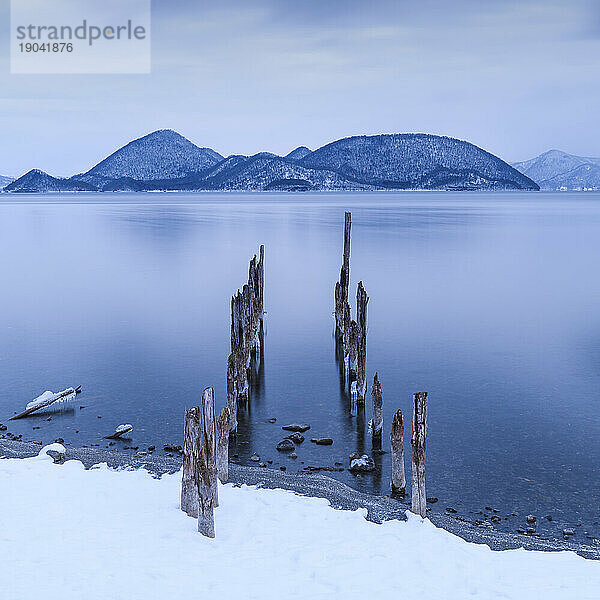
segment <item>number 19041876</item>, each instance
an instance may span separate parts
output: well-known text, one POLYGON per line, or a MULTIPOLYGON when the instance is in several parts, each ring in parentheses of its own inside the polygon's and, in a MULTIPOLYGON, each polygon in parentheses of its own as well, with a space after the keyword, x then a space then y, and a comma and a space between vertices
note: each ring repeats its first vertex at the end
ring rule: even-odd
POLYGON ((60 42, 48 43, 27 42, 27 43, 19 43, 20 52, 24 52, 28 53, 33 52, 35 53, 40 52, 48 52, 52 53, 73 52, 73 44, 71 43, 60 42))

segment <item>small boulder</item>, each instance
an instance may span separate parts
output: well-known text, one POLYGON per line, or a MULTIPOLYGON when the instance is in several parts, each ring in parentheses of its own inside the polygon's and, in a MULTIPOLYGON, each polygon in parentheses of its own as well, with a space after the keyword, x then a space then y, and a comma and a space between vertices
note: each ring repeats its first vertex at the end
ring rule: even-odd
POLYGON ((333 440, 334 439, 325 437, 326 438, 311 438, 311 442, 316 443, 314 444, 328 446, 333 444, 333 440))
POLYGON ((289 454, 289 458, 293 459, 297 459, 298 457, 298 456, 295 452, 291 452, 293 453, 289 454))
POLYGON ((436 503, 438 502, 438 498, 436 497, 430 497, 426 498, 426 500, 428 503, 436 503))
POLYGON ((451 507, 447 507, 446 510, 446 512, 454 514, 458 513, 457 512, 457 510, 451 507))
POLYGON ((282 429, 287 431, 298 432, 303 433, 310 429, 310 425, 306 424, 288 424, 290 425, 283 426, 282 429))
POLYGON ((256 462, 260 462, 260 456, 258 454, 254 453, 250 458, 251 461, 256 462))
POLYGON ((286 437, 291 440, 296 444, 301 444, 305 439, 305 438, 302 434, 298 432, 295 432, 286 437))
POLYGON ((574 536, 575 534, 575 533, 574 529, 570 528, 566 528, 564 529, 563 530, 563 535, 566 536, 574 536))
POLYGON ((497 515, 492 515, 490 519, 492 522, 497 523, 501 522, 501 517, 497 515))
POLYGON ((546 515, 545 518, 547 521, 551 522, 553 519, 554 518, 550 515, 546 515))
POLYGON ((529 514, 531 515, 527 515, 526 518, 527 523, 528 523, 532 524, 536 522, 536 516, 529 514))
POLYGON ((294 451, 295 447, 293 442, 289 439, 286 438, 277 444, 276 449, 281 452, 290 452, 294 451))
POLYGON ((361 455, 358 453, 354 453, 349 457, 350 463, 349 467, 349 471, 353 473, 359 473, 370 472, 375 470, 375 464, 372 458, 365 454, 361 455))

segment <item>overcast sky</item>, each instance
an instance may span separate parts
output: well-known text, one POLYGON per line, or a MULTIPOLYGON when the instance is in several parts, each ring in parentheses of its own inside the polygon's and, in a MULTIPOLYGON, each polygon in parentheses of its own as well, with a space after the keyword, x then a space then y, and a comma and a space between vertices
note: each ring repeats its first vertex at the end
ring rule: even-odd
POLYGON ((8 52, 10 2, 0 0, 1 43, 0 68, 0 174, 18 175, 35 166, 58 176, 84 171, 124 143, 159 128, 173 128, 199 145, 211 147, 222 154, 268 152, 286 153, 300 144, 313 148, 348 135, 400 132, 428 132, 466 139, 510 161, 529 158, 553 147, 581 155, 600 156, 600 3, 587 0, 419 0, 165 0, 152 2, 152 75, 11 75, 8 52))

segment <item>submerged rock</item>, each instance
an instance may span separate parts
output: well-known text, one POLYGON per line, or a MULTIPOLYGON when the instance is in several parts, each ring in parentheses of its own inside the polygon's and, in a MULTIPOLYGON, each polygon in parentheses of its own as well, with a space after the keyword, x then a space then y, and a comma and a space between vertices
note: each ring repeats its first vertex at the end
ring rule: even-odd
POLYGON ((333 438, 329 438, 325 437, 327 438, 312 438, 311 441, 312 442, 318 445, 332 445, 333 443, 333 438))
POLYGON ((375 464, 372 458, 365 454, 361 455, 358 453, 354 453, 349 457, 350 463, 349 470, 353 473, 359 473, 370 472, 375 470, 375 464))
POLYGON ((438 498, 436 497, 429 497, 425 500, 429 503, 436 503, 438 502, 438 498))
POLYGON ((310 425, 308 424, 290 424, 282 427, 283 430, 303 433, 310 429, 310 425))
POLYGON ((277 444, 276 449, 281 452, 290 452, 294 450, 295 448, 294 444, 291 440, 286 438, 277 444))

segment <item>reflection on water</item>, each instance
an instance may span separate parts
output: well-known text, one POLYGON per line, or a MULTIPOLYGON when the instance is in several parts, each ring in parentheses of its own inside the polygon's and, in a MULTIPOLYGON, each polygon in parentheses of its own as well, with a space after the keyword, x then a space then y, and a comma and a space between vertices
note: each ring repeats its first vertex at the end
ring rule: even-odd
MULTIPOLYGON (((412 392, 429 391, 427 487, 441 509, 451 505, 470 517, 487 505, 497 507, 503 517, 511 512, 552 514, 554 530, 566 522, 598 536, 600 402, 600 281, 596 274, 600 258, 600 194, 389 193, 280 195, 276 194, 119 194, 0 197, 0 270, 2 274, 0 358, 0 423, 44 390, 82 384, 84 391, 70 411, 10 423, 11 432, 47 442, 59 437, 74 445, 106 444, 102 437, 123 421, 134 424, 131 446, 181 444, 184 408, 198 403, 204 386, 214 385, 219 409, 225 404, 225 369, 229 346, 229 299, 246 276, 248 260, 261 242, 266 245, 264 346, 250 404, 241 416, 235 453, 244 464, 254 452, 291 472, 310 466, 348 465, 348 456, 355 451, 371 454, 369 388, 365 414, 352 418, 338 367, 333 329, 333 288, 340 269, 344 210, 353 210, 351 298, 360 279, 370 297, 368 316, 367 382, 378 370, 384 397, 383 450, 388 449, 392 414, 400 407, 405 413, 407 472, 410 458, 410 421, 412 392), (295 460, 274 450, 286 433, 280 426, 293 421, 312 424, 295 460), (333 437, 332 447, 312 445, 310 437, 333 437)), ((330 474, 359 489, 377 493, 389 493, 390 456, 374 454, 378 471, 356 478, 346 471, 330 474)), ((523 519, 512 517, 499 525, 513 531, 523 519)))

